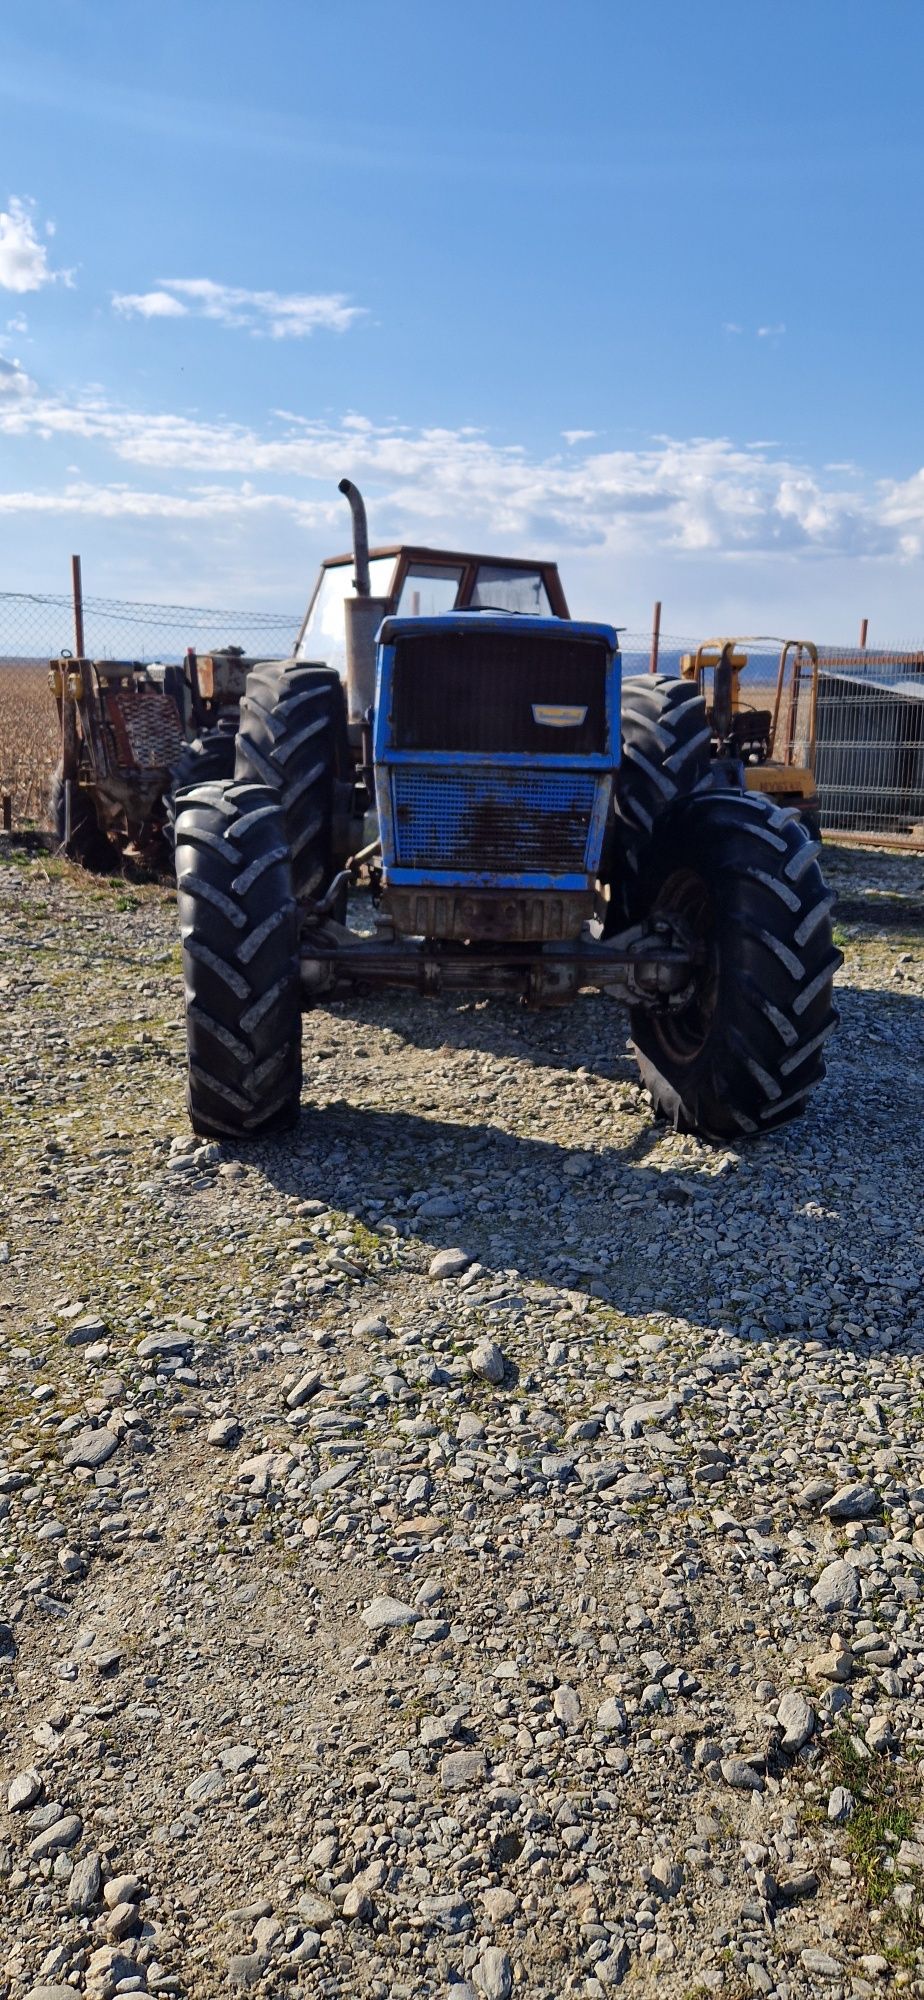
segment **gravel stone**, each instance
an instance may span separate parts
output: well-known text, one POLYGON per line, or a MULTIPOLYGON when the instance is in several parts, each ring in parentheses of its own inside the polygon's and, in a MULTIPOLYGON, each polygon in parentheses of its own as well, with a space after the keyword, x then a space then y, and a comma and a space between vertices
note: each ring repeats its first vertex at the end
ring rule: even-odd
POLYGON ((625 1709, 619 1700, 611 1697, 603 1701, 598 1707, 596 1713, 596 1725, 599 1730, 624 1734, 627 1728, 627 1719, 625 1709))
POLYGON ((477 1378, 493 1385, 498 1385, 503 1381, 505 1373, 505 1362, 503 1354, 495 1342, 489 1339, 483 1339, 476 1343, 469 1356, 469 1364, 472 1375, 477 1378))
POLYGON ((836 1559, 823 1569, 811 1593, 816 1604, 823 1612, 852 1611, 859 1605, 861 1590, 860 1577, 856 1568, 845 1559, 836 1559))
POLYGON ((721 1760, 720 1768, 723 1779, 732 1789, 759 1792, 763 1790, 763 1781, 758 1771, 745 1759, 738 1757, 731 1757, 721 1760))
POLYGON ((66 1896, 69 1907, 76 1912, 83 1914, 91 1910, 99 1900, 101 1889, 101 1864, 99 1854, 92 1850, 81 1857, 75 1864, 67 1884, 66 1896))
POLYGON ((487 1765, 484 1753, 480 1749, 450 1751, 440 1761, 440 1783, 445 1790, 455 1790, 483 1783, 487 1775, 487 1765))
POLYGON ((579 1695, 573 1687, 562 1685, 556 1689, 553 1704, 553 1710, 556 1717, 569 1729, 577 1728, 581 1720, 581 1703, 579 1695))
POLYGON ((396 1598, 385 1596, 378 1596, 373 1598, 360 1615, 363 1622, 370 1631, 375 1632, 414 1625, 421 1615, 419 1609, 396 1598))
POLYGON ((43 1780, 36 1767, 32 1766, 19 1773, 9 1784, 7 1798, 9 1812, 21 1811, 31 1807, 41 1798, 44 1788, 43 1780))
POLYGON ((138 1360, 162 1360, 183 1359, 189 1354, 193 1346, 193 1337, 187 1333, 149 1335, 141 1340, 136 1349, 138 1360))
POLYGON ((783 1731, 782 1746, 787 1750, 794 1752, 801 1750, 810 1739, 815 1730, 816 1720, 815 1710, 803 1695, 796 1690, 789 1690, 782 1698, 777 1708, 777 1720, 783 1731))
POLYGON ((445 1279, 462 1275, 470 1266, 472 1259, 466 1252, 460 1249, 446 1249, 437 1253, 430 1262, 428 1274, 431 1279, 445 1279))
POLYGON ((227 1966, 227 1983, 234 1988, 242 1990, 252 1989, 260 1983, 267 1965, 266 1955, 257 1953, 237 1953, 230 1956, 227 1966))
POLYGON ((69 1441, 63 1456, 63 1464, 66 1471, 80 1468, 96 1470, 105 1465, 118 1451, 119 1439, 108 1429, 87 1428, 81 1431, 74 1439, 69 1441))
POLYGON ((226 1416, 215 1419, 208 1429, 205 1439, 210 1446, 226 1449, 232 1448, 236 1443, 240 1435, 240 1427, 234 1418, 226 1416))
POLYGON ((32 1860, 39 1861, 70 1849, 81 1837, 83 1826, 81 1819, 75 1814, 64 1814, 30 1840, 28 1851, 32 1860))
POLYGON ((824 1505, 823 1511, 830 1519, 837 1522, 860 1521, 879 1514, 881 1510, 881 1502, 876 1489, 862 1482, 853 1482, 840 1487, 824 1505))
POLYGON ((473 1979, 477 1992, 486 2000, 508 2000, 512 1990, 513 1974, 511 1962, 507 1954, 499 1947, 489 1946, 473 1969, 473 1979))

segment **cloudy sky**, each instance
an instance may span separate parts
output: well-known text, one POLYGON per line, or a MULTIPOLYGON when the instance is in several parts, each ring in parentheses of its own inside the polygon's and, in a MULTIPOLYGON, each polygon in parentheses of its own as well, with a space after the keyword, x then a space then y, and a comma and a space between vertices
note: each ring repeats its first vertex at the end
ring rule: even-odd
POLYGON ((297 611, 319 558, 348 539, 337 480, 347 472, 366 490, 373 534, 557 557, 574 610, 642 628, 660 595, 666 630, 795 630, 845 640, 868 614, 874 638, 924 637, 924 405, 921 386, 924 15, 919 0, 698 0, 570 0, 567 8, 494 0, 350 0, 196 0, 127 8, 116 0, 5 0, 0 42, 0 590, 64 590, 70 551, 80 549, 91 593, 297 611))

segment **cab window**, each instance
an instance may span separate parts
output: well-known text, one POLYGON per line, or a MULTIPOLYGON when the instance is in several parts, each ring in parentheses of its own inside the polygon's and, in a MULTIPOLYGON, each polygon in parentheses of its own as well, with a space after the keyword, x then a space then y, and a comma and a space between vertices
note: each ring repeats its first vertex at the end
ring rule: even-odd
POLYGON ((402 589, 397 609, 401 616, 432 616, 453 610, 464 571, 462 565, 430 565, 418 563, 409 568, 402 589))
POLYGON ((541 570, 525 568, 520 569, 484 563, 477 570, 471 598, 471 607, 544 616, 553 615, 541 570))
MULTIPOLYGON (((324 568, 304 632, 296 652, 297 659, 321 661, 333 668, 343 677, 346 669, 346 647, 344 601, 352 595, 353 561, 349 560, 324 568)), ((390 555, 371 559, 370 564, 370 583, 372 596, 387 596, 396 559, 390 555)))

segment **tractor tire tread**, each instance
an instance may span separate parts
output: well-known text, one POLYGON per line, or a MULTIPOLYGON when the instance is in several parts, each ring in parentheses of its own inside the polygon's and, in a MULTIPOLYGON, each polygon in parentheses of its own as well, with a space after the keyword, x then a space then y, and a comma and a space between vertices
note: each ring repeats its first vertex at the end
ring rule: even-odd
POLYGON ((301 901, 316 896, 333 874, 332 825, 335 781, 343 759, 343 697, 339 676, 331 669, 284 661, 257 666, 250 674, 241 704, 234 773, 238 781, 256 780, 274 794, 282 815, 296 895, 301 901))
POLYGON ((813 854, 803 866, 807 836, 798 817, 773 806, 760 794, 713 793, 681 801, 661 826, 647 858, 640 887, 649 911, 670 876, 690 869, 700 872, 713 894, 719 969, 714 1021, 701 1051, 682 1061, 664 1047, 654 1014, 644 1007, 631 1010, 631 1032, 642 1075, 657 1111, 681 1130, 722 1143, 742 1132, 767 1131, 797 1114, 825 1073, 824 1047, 839 1018, 832 999, 833 980, 842 956, 833 946, 830 916, 832 901, 813 854), (777 851, 776 871, 769 864, 768 833, 777 851))
POLYGON ((183 958, 189 1064, 187 1097, 194 1130, 205 1136, 251 1138, 289 1127, 297 1116, 301 1085, 301 1034, 298 958, 298 917, 281 809, 272 794, 252 783, 233 781, 185 791, 177 803, 176 838, 178 899, 183 958))

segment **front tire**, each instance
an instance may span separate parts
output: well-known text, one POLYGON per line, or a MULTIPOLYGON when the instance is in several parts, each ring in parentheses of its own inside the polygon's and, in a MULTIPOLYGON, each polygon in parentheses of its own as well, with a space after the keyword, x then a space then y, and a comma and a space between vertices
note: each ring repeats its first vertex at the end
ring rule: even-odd
POLYGON ((189 1112, 194 1131, 207 1137, 248 1139, 291 1128, 298 1117, 301 1084, 301 1033, 297 915, 284 822, 274 794, 262 786, 231 781, 187 791, 177 803, 176 864, 186 1006, 189 1112))
POLYGON ((680 1010, 634 1008, 630 1026, 641 1073, 656 1109, 678 1129, 719 1143, 765 1132, 802 1113, 808 1096, 825 1075, 823 1048, 838 1018, 832 999, 833 976, 842 958, 833 945, 830 915, 833 895, 827 891, 817 863, 817 850, 794 813, 779 809, 761 795, 706 794, 678 805, 659 829, 639 882, 639 903, 646 917, 670 916, 700 954, 692 998, 680 1010))

